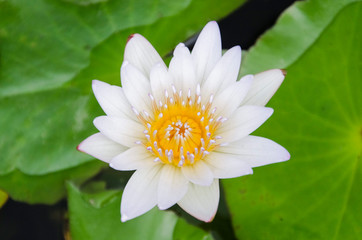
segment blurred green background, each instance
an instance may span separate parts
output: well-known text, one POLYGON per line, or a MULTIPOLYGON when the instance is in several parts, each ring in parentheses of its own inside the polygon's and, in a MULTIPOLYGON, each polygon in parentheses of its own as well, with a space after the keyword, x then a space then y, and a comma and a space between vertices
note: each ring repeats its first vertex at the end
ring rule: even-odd
POLYGON ((313 0, 296 2, 284 11, 292 1, 251 0, 247 2, 240 0, 219 1, 215 0, 153 0, 0 0, 0 208, 0 239, 210 239, 362 239, 361 177, 362 121, 362 30, 362 2, 355 0, 313 0), (93 118, 103 114, 91 91, 91 79, 97 79, 120 86, 119 72, 128 35, 137 32, 145 36, 166 59, 178 42, 184 42, 191 47, 199 30, 210 20, 219 20, 224 49, 240 44, 244 50, 240 76, 273 68, 285 68, 288 72, 286 79, 269 104, 275 111, 272 117, 253 134, 269 138, 286 147, 291 154, 291 160, 284 163, 256 168, 252 176, 224 180, 221 203, 214 222, 206 224, 193 219, 176 207, 168 211, 153 210, 141 217, 126 223, 120 223, 119 207, 122 189, 131 173, 117 172, 108 168, 105 164, 89 156, 76 151, 76 147, 83 139, 97 131, 92 124, 93 118))

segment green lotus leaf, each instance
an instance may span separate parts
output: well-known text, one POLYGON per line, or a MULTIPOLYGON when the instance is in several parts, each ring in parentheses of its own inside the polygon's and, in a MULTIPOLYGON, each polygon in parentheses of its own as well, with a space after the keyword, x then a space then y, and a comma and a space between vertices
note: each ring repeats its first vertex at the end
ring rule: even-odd
POLYGON ((362 2, 341 4, 347 1, 337 1, 341 8, 335 9, 336 1, 330 6, 324 1, 311 1, 297 4, 285 13, 275 27, 258 42, 254 49, 250 51, 245 71, 263 68, 271 68, 276 65, 269 62, 270 55, 266 54, 265 62, 258 57, 265 49, 280 46, 274 50, 274 61, 284 62, 288 72, 287 76, 281 87, 268 105, 276 110, 273 116, 254 134, 272 139, 284 146, 291 154, 291 159, 287 162, 256 168, 253 176, 223 181, 236 234, 239 239, 360 239, 362 235, 361 187, 362 183, 361 153, 362 149, 362 100, 361 96, 362 84, 362 35, 360 29, 362 18, 362 2), (310 36, 303 31, 314 27, 321 30, 319 35, 314 41, 310 41, 310 36), (296 48, 303 42, 303 54, 295 55, 292 60, 288 53, 290 49, 296 48), (330 23, 322 27, 312 19, 329 15, 330 23), (285 42, 287 36, 299 36, 297 42, 285 42), (260 66, 253 68, 247 68, 253 64, 260 66), (294 21, 288 22, 292 18, 304 21, 294 21))

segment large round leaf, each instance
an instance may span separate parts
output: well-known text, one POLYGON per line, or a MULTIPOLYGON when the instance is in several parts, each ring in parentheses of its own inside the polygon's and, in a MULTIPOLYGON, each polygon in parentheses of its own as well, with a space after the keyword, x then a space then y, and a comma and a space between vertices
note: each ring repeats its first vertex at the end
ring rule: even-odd
MULTIPOLYGON (((362 3, 353 3, 343 8, 335 15, 333 20, 297 61, 288 67, 287 78, 269 105, 275 108, 275 113, 271 118, 255 135, 261 135, 277 141, 287 148, 291 154, 291 159, 285 163, 256 168, 252 177, 224 181, 227 199, 229 204, 237 236, 241 239, 360 239, 362 235, 362 220, 361 197, 362 176, 361 159, 362 141, 361 137, 362 123, 362 64, 362 35, 360 29, 362 18, 362 3)), ((307 20, 312 14, 318 13, 323 16, 326 10, 322 8, 315 8, 312 13, 308 7, 312 2, 289 9, 288 15, 307 20)), ((298 26, 288 23, 289 34, 299 35, 301 39, 307 38, 298 26)), ((283 55, 287 49, 294 47, 295 43, 291 42, 278 49, 283 55)), ((259 46, 267 45, 271 35, 267 38, 262 38, 259 46)), ((285 27, 287 23, 280 20, 279 24, 285 27)), ((315 23, 306 21, 307 26, 315 23)), ((249 59, 253 59, 251 51, 249 59)), ((278 53, 273 57, 278 59, 278 53)), ((274 39, 275 43, 280 39, 274 39)), ((253 52, 257 52, 257 46, 253 52)), ((268 64, 262 66, 268 68, 268 64)))

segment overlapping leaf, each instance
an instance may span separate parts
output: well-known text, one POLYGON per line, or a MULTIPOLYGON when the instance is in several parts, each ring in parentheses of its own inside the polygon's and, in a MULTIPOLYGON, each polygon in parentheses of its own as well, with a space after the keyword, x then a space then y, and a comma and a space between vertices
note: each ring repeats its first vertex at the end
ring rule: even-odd
POLYGON ((0 208, 5 204, 8 198, 8 197, 7 193, 4 192, 0 190, 0 208))
POLYGON ((166 211, 161 211, 154 209, 140 217, 125 223, 121 222, 119 213, 121 197, 121 192, 117 191, 103 191, 91 194, 83 193, 72 184, 68 184, 68 200, 69 206, 71 238, 75 240, 80 239, 95 239, 99 240, 104 239, 110 240, 113 239, 123 239, 132 240, 143 239, 168 240, 172 239, 177 240, 187 239, 202 240, 212 240, 211 235, 191 225, 187 224, 184 220, 177 217, 174 213, 166 211))

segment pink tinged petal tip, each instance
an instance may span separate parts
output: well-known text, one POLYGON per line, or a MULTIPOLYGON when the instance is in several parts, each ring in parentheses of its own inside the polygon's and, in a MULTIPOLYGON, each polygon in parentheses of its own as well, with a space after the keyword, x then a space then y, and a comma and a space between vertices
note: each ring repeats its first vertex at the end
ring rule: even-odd
POLYGON ((129 35, 127 39, 127 44, 134 36, 134 34, 130 34, 132 35, 129 35))

